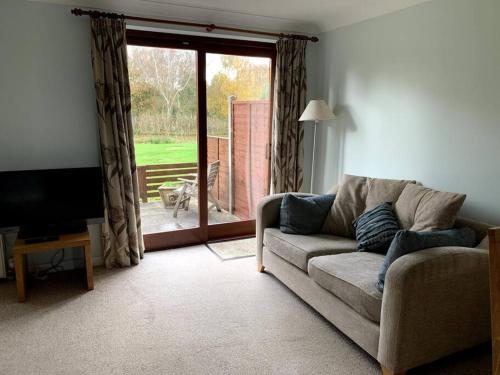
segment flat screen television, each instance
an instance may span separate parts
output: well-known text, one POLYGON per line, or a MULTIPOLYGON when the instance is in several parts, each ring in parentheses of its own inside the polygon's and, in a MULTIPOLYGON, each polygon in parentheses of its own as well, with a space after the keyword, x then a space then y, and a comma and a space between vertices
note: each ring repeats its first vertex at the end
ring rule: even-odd
POLYGON ((98 219, 104 217, 102 181, 101 169, 97 167, 85 168, 12 171, 0 172, 0 228, 11 227, 20 227, 19 238, 25 238, 43 236, 51 236, 75 231, 84 228, 88 219, 98 219))

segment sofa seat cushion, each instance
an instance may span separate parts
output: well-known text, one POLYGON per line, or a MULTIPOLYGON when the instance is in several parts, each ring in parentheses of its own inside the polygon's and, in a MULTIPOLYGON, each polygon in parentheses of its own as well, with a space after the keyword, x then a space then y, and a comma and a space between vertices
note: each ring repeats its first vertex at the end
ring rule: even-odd
POLYGON ((355 240, 326 234, 303 235, 287 234, 283 233, 277 228, 266 228, 264 232, 264 246, 270 251, 292 264, 306 272, 309 260, 314 257, 323 255, 336 254, 355 251, 357 245, 355 240))
POLYGON ((382 299, 382 293, 378 290, 376 286, 379 270, 384 261, 384 256, 379 254, 364 252, 349 253, 316 257, 310 260, 308 267, 309 276, 322 287, 336 296, 358 313, 366 318, 375 322, 380 322, 382 299))

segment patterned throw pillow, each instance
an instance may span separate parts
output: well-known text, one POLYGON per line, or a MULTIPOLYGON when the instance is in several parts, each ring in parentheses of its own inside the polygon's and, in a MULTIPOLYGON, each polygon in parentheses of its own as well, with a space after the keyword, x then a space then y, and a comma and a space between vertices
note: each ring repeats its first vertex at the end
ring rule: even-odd
POLYGON ((319 233, 326 216, 330 210, 335 198, 335 194, 331 194, 303 197, 299 197, 292 194, 285 194, 281 203, 280 216, 280 229, 283 233, 292 234, 312 234, 319 233))
POLYGON ((377 206, 371 210, 359 216, 353 223, 355 229, 358 251, 363 251, 374 252, 384 254, 386 253, 394 237, 400 228, 393 211, 392 203, 386 202, 377 206))

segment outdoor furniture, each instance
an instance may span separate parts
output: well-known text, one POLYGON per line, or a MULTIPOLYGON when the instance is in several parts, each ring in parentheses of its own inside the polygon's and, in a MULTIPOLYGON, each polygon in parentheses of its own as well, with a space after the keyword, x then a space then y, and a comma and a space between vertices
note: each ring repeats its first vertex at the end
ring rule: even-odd
MULTIPOLYGON (((165 207, 168 208, 174 208, 179 197, 179 193, 175 190, 179 190, 179 186, 169 186, 165 183, 159 187, 158 188, 159 193, 165 207)), ((179 208, 184 208, 184 204, 181 204, 179 208)))
MULTIPOLYGON (((193 179, 178 178, 178 180, 185 183, 175 191, 178 195, 177 201, 174 208, 173 217, 176 218, 178 210, 183 204, 185 210, 189 210, 189 204, 191 197, 196 197, 198 193, 198 176, 195 172, 189 175, 195 178, 193 179)), ((215 206, 218 212, 222 212, 218 200, 212 195, 212 190, 219 172, 220 162, 218 159, 217 161, 213 162, 208 165, 207 176, 207 187, 208 199, 212 204, 209 209, 215 206)))

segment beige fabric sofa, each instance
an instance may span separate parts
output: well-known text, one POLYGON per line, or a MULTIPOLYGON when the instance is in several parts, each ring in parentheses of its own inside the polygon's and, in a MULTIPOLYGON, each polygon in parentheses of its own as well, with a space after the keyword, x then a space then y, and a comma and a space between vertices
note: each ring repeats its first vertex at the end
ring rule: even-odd
MULTIPOLYGON (((360 346, 380 363, 384 374, 404 374, 410 369, 489 340, 490 336, 488 268, 488 253, 484 241, 476 248, 446 247, 429 249, 406 255, 395 261, 390 267, 386 276, 384 294, 380 293, 375 286, 379 269, 384 259, 383 255, 355 251, 356 243, 354 239, 325 234, 303 236, 282 233, 279 229, 279 212, 283 193, 264 198, 258 206, 257 221, 257 259, 259 272, 269 271, 289 288, 360 346)), ((479 241, 485 237, 488 225, 460 218, 456 222, 455 227, 468 226, 475 230, 479 241)))

